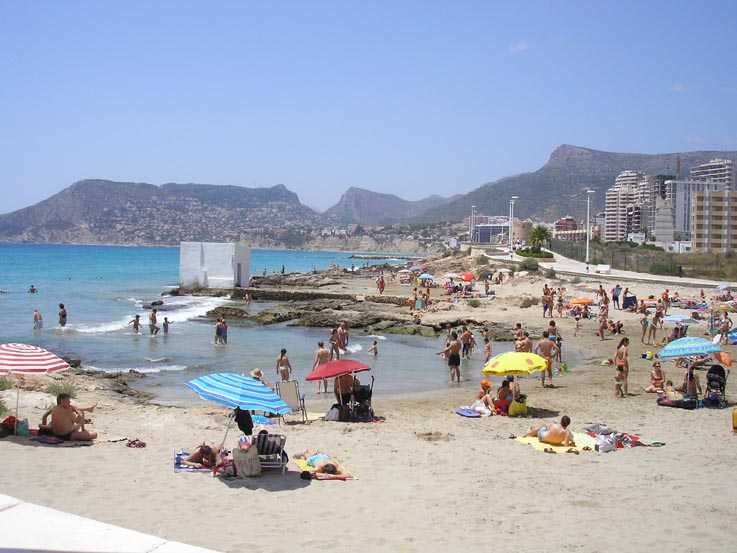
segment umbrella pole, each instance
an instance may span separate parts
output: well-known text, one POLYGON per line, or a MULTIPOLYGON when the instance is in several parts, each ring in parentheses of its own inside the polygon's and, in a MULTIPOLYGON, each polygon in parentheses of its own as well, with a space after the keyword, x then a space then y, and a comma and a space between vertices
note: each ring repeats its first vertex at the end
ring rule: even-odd
POLYGON ((17 377, 16 379, 16 411, 15 420, 14 431, 14 435, 17 435, 18 420, 19 414, 19 381, 17 377))
POLYGON ((230 426, 235 416, 235 411, 231 409, 231 413, 228 421, 223 439, 220 446, 221 452, 223 448, 229 431, 230 426))

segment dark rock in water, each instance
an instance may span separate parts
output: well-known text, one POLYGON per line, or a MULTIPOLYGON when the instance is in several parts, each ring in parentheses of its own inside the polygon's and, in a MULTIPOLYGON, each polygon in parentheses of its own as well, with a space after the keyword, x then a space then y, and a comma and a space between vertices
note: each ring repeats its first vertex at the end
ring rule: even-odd
POLYGON ((290 273, 283 275, 279 274, 263 277, 257 280, 259 285, 276 286, 295 286, 319 288, 319 287, 338 284, 338 281, 323 274, 301 273, 290 273))
POLYGON ((219 306, 207 312, 205 316, 216 319, 223 317, 227 319, 241 319, 250 318, 250 314, 247 309, 225 306, 219 306))
POLYGON ((61 358, 68 363, 71 368, 81 368, 82 362, 81 364, 81 360, 77 359, 73 359, 65 356, 61 358))
POLYGON ((160 306, 164 304, 163 300, 155 300, 150 303, 150 305, 155 306, 160 306))
POLYGON ((303 313, 297 324, 298 326, 325 327, 337 328, 341 322, 346 322, 349 328, 359 328, 374 325, 381 321, 382 317, 374 314, 348 311, 324 310, 319 312, 303 313))
POLYGON ((293 320, 299 318, 303 313, 302 311, 288 310, 268 310, 260 313, 253 317, 254 320, 264 325, 273 324, 293 320))
POLYGON ((433 327, 423 325, 411 324, 398 326, 393 326, 385 329, 385 333, 390 334, 415 335, 419 335, 427 337, 436 337, 437 333, 433 327))

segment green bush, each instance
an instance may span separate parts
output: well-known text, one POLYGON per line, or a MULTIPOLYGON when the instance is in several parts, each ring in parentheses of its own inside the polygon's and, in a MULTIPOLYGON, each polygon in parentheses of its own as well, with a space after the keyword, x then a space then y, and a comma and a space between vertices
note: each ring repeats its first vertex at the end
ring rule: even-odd
POLYGON ((556 275, 555 271, 551 268, 547 270, 544 273, 545 278, 550 279, 555 279, 557 275, 556 275))
POLYGON ((539 265, 537 260, 533 258, 526 258, 520 263, 519 268, 521 271, 535 272, 539 269, 539 265))
POLYGON ((574 277, 569 283, 573 285, 580 284, 582 281, 580 277, 574 277))
POLYGON ((478 281, 482 281, 487 279, 490 272, 490 269, 486 268, 481 268, 476 271, 476 280, 478 281))
POLYGON ((544 259, 550 259, 555 258, 553 254, 547 251, 535 252, 526 249, 524 250, 518 250, 514 253, 522 257, 544 259))
POLYGON ((477 308, 480 307, 481 303, 478 299, 471 299, 467 300, 468 305, 473 308, 477 308))
POLYGON ((670 263, 654 263, 650 265, 648 272, 652 274, 659 275, 672 275, 676 274, 678 267, 670 263))
POLYGON ((46 386, 45 392, 53 396, 57 396, 62 393, 67 394, 74 399, 77 394, 76 386, 73 378, 57 381, 53 381, 46 386))
POLYGON ((488 265, 489 263, 488 257, 484 254, 480 254, 477 258, 476 260, 476 264, 479 265, 488 265))
POLYGON ((11 389, 13 385, 8 378, 3 376, 4 377, 0 377, 0 391, 11 389))

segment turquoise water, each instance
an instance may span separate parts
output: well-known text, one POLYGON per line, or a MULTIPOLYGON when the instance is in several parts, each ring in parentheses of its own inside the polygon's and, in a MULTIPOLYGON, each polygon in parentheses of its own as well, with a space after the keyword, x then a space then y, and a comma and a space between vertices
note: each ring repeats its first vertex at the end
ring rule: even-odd
MULTIPOLYGON (((194 398, 184 382, 210 372, 247 372, 256 367, 261 368, 272 382, 276 377, 275 362, 281 348, 286 347, 296 376, 310 392, 315 385, 304 381, 312 365, 319 340, 328 341, 329 330, 289 327, 285 324, 265 326, 250 324, 244 327, 230 326, 228 346, 213 345, 214 325, 202 318, 207 311, 229 301, 222 298, 163 298, 170 311, 160 312, 160 323, 166 315, 171 322, 170 335, 134 334, 129 323, 137 312, 145 323, 149 314, 141 305, 160 298, 161 292, 177 285, 179 268, 178 248, 0 244, 0 288, 9 293, 0 295, 0 341, 36 344, 60 355, 81 359, 85 368, 114 372, 135 369, 149 376, 136 382, 135 387, 155 393, 159 401, 181 403, 194 398), (64 303, 68 312, 68 325, 64 328, 58 326, 58 303, 64 303), (44 318, 44 329, 32 330, 33 309, 39 309, 44 318), (32 283, 39 290, 35 295, 27 292, 32 283)), ((394 394, 441 389, 447 386, 448 374, 442 359, 432 354, 443 346, 443 339, 399 336, 367 336, 354 329, 347 356, 371 364, 377 393, 394 394), (376 359, 365 354, 374 339, 378 340, 380 353, 376 359)), ((352 260, 348 252, 327 252, 252 250, 251 267, 254 273, 281 271, 282 263, 288 272, 327 268, 332 263, 348 266, 362 264, 362 260, 352 260)), ((480 353, 478 360, 464 361, 463 376, 475 387, 482 362, 480 353)), ((495 345, 495 354, 509 349, 506 344, 495 345)), ((267 306, 255 302, 250 309, 255 312, 267 306)))

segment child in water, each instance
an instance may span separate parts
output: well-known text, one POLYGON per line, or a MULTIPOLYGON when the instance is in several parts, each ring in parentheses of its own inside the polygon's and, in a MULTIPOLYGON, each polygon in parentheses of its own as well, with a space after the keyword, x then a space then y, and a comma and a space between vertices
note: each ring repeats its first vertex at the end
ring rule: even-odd
POLYGON ((164 334, 168 334, 169 332, 169 326, 170 322, 168 321, 168 317, 164 317, 164 320, 162 325, 164 334))
POLYGON ((374 356, 378 355, 378 344, 377 340, 374 340, 371 347, 367 350, 367 354, 373 354, 374 356))

